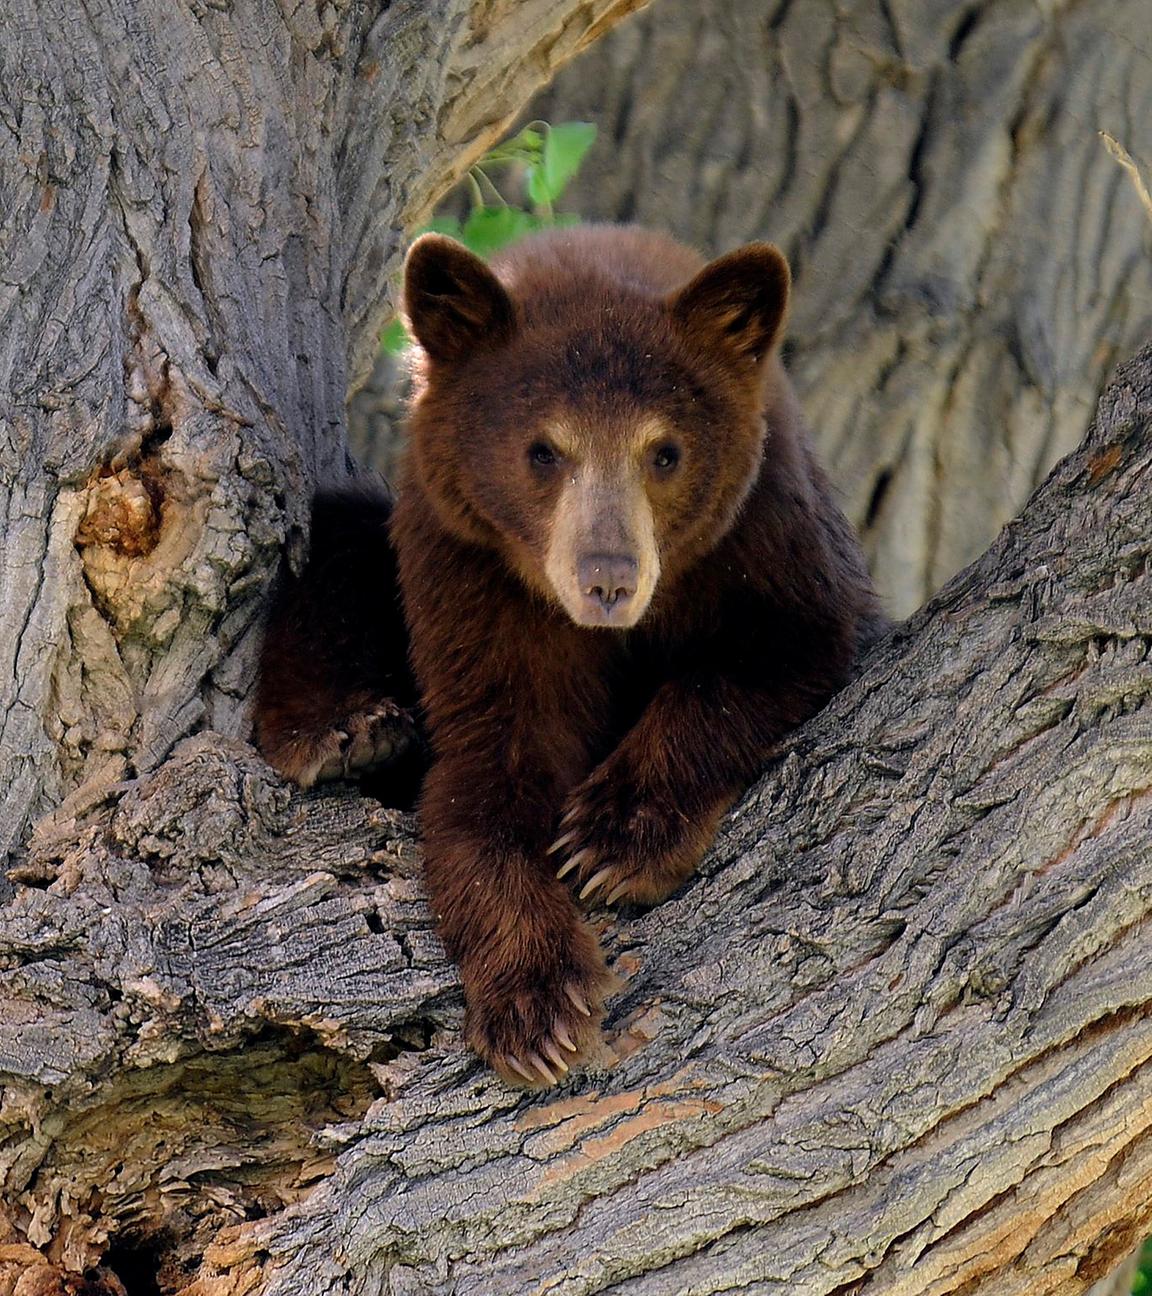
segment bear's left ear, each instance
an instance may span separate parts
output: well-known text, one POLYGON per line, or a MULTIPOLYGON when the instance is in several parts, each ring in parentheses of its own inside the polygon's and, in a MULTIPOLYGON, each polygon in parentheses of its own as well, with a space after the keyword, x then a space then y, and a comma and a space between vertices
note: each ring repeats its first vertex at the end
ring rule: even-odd
POLYGON ((427 233, 413 243, 406 258, 402 310, 417 341, 434 360, 452 362, 480 348, 500 345, 512 336, 515 318, 514 307, 503 285, 481 259, 450 237, 427 233))
POLYGON ((684 287, 667 299, 673 316, 689 334, 716 340, 744 359, 756 363, 764 359, 778 339, 786 315, 789 298, 790 274, 786 259, 774 245, 754 242, 710 262, 684 287))

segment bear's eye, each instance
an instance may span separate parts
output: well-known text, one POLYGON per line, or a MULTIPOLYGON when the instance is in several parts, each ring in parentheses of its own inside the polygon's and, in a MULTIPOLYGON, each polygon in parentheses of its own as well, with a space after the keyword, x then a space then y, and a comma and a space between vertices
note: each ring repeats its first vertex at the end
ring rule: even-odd
POLYGON ((556 453, 550 446, 542 442, 536 442, 529 448, 528 455, 531 463, 543 467, 555 465, 557 461, 556 453))
POLYGON ((667 472, 675 468, 680 460, 680 451, 676 445, 670 443, 659 447, 654 454, 653 465, 659 470, 667 472))

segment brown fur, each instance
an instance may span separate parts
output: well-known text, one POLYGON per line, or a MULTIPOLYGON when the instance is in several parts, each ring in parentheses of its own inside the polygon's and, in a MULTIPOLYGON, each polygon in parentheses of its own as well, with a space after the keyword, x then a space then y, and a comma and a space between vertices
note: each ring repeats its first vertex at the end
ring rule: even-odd
POLYGON ((255 711, 255 738, 266 759, 285 775, 306 788, 319 780, 359 774, 384 763, 396 774, 411 780, 411 764, 419 765, 419 743, 413 718, 417 692, 407 662, 405 630, 388 527, 393 502, 388 492, 365 484, 319 495, 313 505, 310 559, 299 576, 284 573, 266 625, 255 711))
MULTIPOLYGON (((778 739, 813 714, 848 678, 857 649, 882 625, 858 546, 810 452, 798 405, 775 352, 789 296, 787 267, 776 249, 755 244, 709 264, 670 240, 639 230, 589 227, 534 237, 500 256, 492 271, 452 241, 428 235, 411 249, 404 296, 418 349, 408 457, 392 527, 412 656, 434 757, 421 802, 429 887, 446 946, 460 965, 467 999, 466 1036, 476 1051, 509 1079, 548 1083, 595 1050, 611 975, 561 873, 587 897, 650 903, 667 896, 691 874, 725 810, 762 769, 778 739)), ((257 737, 272 763, 301 782, 338 775, 388 755, 397 731, 393 703, 412 704, 397 613, 387 498, 363 493, 318 497, 309 567, 284 584, 270 619, 257 708, 257 737)))
MULTIPOLYGON (((597 944, 556 868, 597 898, 650 903, 676 890, 694 868, 723 813, 761 770, 778 738, 811 716, 848 677, 859 642, 881 623, 858 545, 812 458, 795 398, 774 351, 787 302, 787 269, 776 250, 757 244, 709 264, 664 238, 637 230, 592 227, 529 239, 498 258, 493 273, 452 242, 430 235, 414 244, 407 266, 406 305, 421 344, 406 466, 393 528, 411 643, 434 755, 421 803, 429 885, 444 938, 465 979, 469 1043, 506 1076, 548 1080, 594 1049, 609 977, 597 944), (598 455, 647 495, 660 565, 659 582, 633 629, 593 629, 575 622, 570 605, 588 592, 556 584, 547 560, 562 492, 592 478, 598 455), (641 455, 641 424, 668 429, 683 458, 665 478, 641 455), (533 448, 544 439, 560 455, 554 465, 536 463, 533 448)), ((610 509, 595 515, 626 546, 635 519, 613 518, 610 509)))

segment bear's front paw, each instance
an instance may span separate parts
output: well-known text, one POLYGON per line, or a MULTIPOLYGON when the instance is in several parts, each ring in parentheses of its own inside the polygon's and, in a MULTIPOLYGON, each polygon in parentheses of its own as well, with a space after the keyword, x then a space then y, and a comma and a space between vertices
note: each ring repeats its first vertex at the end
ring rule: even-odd
POLYGON ((561 861, 556 875, 578 885, 580 900, 655 904, 677 890, 695 869, 714 833, 722 808, 698 818, 686 815, 676 795, 643 788, 619 761, 611 759, 596 770, 573 792, 560 822, 559 835, 547 852, 561 861))
POLYGON ((260 745, 266 759, 281 773, 305 789, 321 781, 358 776, 371 768, 392 763, 406 752, 416 737, 416 726, 409 712, 393 702, 384 699, 348 714, 339 724, 314 730, 292 729, 280 734, 261 735, 260 745))
POLYGON ((467 1005, 464 1034, 471 1048, 500 1075, 513 1084, 543 1087, 556 1084, 576 1065, 593 1059, 600 1047, 604 997, 615 984, 594 935, 574 914, 570 925, 555 930, 526 932, 506 950, 494 950, 461 966, 467 1005))

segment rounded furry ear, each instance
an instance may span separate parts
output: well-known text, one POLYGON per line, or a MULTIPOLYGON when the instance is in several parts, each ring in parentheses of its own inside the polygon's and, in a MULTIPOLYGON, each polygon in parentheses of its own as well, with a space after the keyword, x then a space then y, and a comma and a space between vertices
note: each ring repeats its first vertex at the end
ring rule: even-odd
POLYGON ((406 257, 403 294, 403 313, 414 337, 433 360, 455 361, 477 349, 498 345, 510 339, 515 327, 514 308, 505 288, 482 260, 458 242, 446 236, 432 233, 423 235, 413 243, 406 257))
POLYGON ((786 316, 790 289, 790 274, 786 258, 773 244, 752 243, 711 261, 684 287, 670 297, 668 303, 674 317, 687 332, 716 338, 742 358, 755 362, 763 360, 777 342, 786 316))

